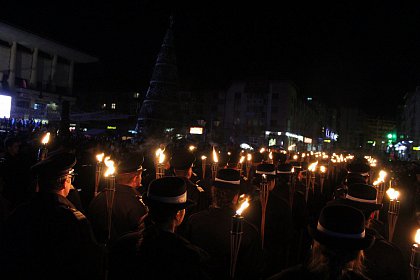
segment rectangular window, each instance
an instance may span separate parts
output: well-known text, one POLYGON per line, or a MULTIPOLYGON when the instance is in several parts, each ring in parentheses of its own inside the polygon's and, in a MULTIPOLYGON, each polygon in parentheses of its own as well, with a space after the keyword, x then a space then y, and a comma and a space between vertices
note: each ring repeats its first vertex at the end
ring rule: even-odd
POLYGON ((111 109, 116 109, 116 103, 112 103, 111 105, 111 109))

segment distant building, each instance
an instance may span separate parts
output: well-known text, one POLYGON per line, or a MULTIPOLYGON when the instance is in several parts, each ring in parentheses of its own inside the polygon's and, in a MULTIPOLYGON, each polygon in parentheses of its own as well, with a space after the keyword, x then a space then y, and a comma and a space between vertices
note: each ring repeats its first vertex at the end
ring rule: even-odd
MULTIPOLYGON (((225 93, 224 113, 222 121, 222 127, 229 138, 233 138, 256 146, 265 145, 274 145, 286 148, 293 145, 294 149, 304 150, 311 149, 316 146, 317 139, 321 130, 315 109, 298 95, 298 91, 293 82, 287 81, 252 80, 248 81, 233 81, 225 93)), ((220 103, 218 112, 223 107, 220 103)))
POLYGON ((364 144, 367 140, 364 134, 364 125, 363 120, 365 119, 365 115, 357 108, 343 107, 339 107, 337 121, 337 126, 339 133, 338 142, 338 146, 342 149, 353 150, 363 148, 364 144))
POLYGON ((73 87, 74 65, 78 63, 89 63, 96 62, 97 58, 91 56, 34 34, 0 22, 0 95, 11 97, 11 104, 10 117, 27 119, 32 118, 46 121, 59 120, 63 100, 73 104, 76 100, 72 95, 73 87))
POLYGON ((394 145, 397 140, 396 125, 396 121, 379 117, 373 118, 369 117, 364 120, 364 130, 365 140, 364 147, 373 151, 387 151, 388 143, 394 142, 394 145))
POLYGON ((420 159, 420 86, 418 86, 415 91, 407 92, 404 97, 404 103, 402 107, 401 114, 401 124, 400 133, 404 138, 400 138, 401 144, 404 148, 399 148, 404 150, 404 157, 408 159, 420 159))

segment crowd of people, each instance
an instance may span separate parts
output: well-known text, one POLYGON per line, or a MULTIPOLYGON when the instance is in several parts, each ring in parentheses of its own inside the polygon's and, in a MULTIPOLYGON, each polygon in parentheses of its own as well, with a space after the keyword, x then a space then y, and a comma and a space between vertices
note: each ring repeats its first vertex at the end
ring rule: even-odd
MULTIPOLYGON (((406 250, 388 240, 385 200, 378 203, 378 189, 372 183, 379 170, 370 166, 363 156, 356 156, 348 162, 335 165, 328 161, 321 162, 331 169, 326 173, 308 171, 309 165, 316 158, 294 159, 290 152, 256 153, 252 162, 247 166, 240 164, 240 150, 222 150, 216 169, 210 161, 204 165, 200 157, 202 153, 210 154, 209 147, 194 149, 184 140, 161 146, 165 149, 164 173, 157 176, 155 153, 147 146, 131 141, 74 137, 70 139, 53 138, 48 145, 48 155, 44 160, 38 157, 42 129, 35 134, 5 136, 0 166, 0 273, 3 279, 55 278, 76 279, 409 279, 409 264, 406 250), (102 152, 115 162, 116 174, 106 177, 97 176, 99 164, 95 156, 102 152), (239 235, 233 236, 233 218, 237 210, 245 201, 250 206, 240 214, 241 231, 239 235), (232 241, 240 236, 239 250, 232 250, 232 241)), ((406 213, 417 213, 419 181, 416 164, 383 162, 381 167, 390 171, 394 180, 399 180, 413 193, 406 213)))

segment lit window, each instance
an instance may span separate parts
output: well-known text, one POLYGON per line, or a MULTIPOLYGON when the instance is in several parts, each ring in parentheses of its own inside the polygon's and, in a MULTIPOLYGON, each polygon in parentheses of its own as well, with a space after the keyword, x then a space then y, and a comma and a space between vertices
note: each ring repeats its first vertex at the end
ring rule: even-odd
POLYGON ((114 103, 111 104, 111 109, 116 109, 116 104, 114 103))
POLYGON ((312 101, 312 97, 308 97, 307 100, 308 101, 312 101))
POLYGON ((133 95, 134 98, 139 98, 140 97, 140 93, 138 92, 134 93, 134 97, 133 95))
POLYGON ((101 108, 103 109, 106 108, 106 104, 104 104, 106 103, 102 104, 101 108))

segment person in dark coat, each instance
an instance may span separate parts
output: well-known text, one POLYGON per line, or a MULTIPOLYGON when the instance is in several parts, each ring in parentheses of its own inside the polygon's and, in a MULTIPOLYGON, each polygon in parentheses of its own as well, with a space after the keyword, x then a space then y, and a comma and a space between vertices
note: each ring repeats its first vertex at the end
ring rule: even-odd
POLYGON ((70 191, 71 171, 76 162, 75 154, 67 153, 60 153, 49 157, 31 167, 38 178, 39 192, 27 203, 18 206, 6 221, 4 236, 1 251, 1 259, 0 263, 4 266, 2 270, 3 275, 13 275, 13 279, 55 279, 59 277, 63 279, 102 279, 103 250, 95 240, 92 229, 88 220, 66 197, 70 191))
POLYGON ((191 181, 193 171, 192 169, 196 159, 193 153, 187 149, 179 148, 174 151, 170 160, 170 165, 175 175, 179 177, 184 179, 187 187, 187 192, 188 198, 194 202, 194 205, 186 209, 186 216, 184 220, 184 223, 177 228, 178 234, 179 232, 182 236, 185 229, 185 224, 189 217, 193 214, 209 207, 209 195, 203 188, 196 184, 191 181))
POLYGON ((4 141, 4 145, 5 153, 4 157, 0 159, 0 191, 5 199, 9 202, 10 210, 13 209, 21 203, 27 201, 31 194, 31 187, 32 177, 30 171, 30 165, 33 164, 30 160, 25 157, 25 155, 20 152, 20 148, 23 142, 16 136, 9 136, 4 141))
MULTIPOLYGON (((241 178, 238 170, 227 168, 218 170, 212 189, 212 198, 213 204, 209 209, 201 211, 192 215, 187 223, 186 237, 194 244, 202 248, 208 252, 210 256, 209 264, 210 272, 211 279, 230 279, 230 260, 231 256, 230 245, 231 233, 230 235, 232 217, 235 213, 235 209, 240 207, 237 204, 239 199, 241 178)), ((263 262, 260 236, 256 227, 245 219, 243 225, 243 232, 236 267, 236 279, 260 279, 264 267, 263 262)))
POLYGON ((92 224, 93 229, 98 241, 102 243, 106 243, 111 242, 124 234, 139 228, 142 218, 147 212, 147 208, 143 203, 141 194, 137 189, 141 186, 143 156, 134 152, 133 154, 122 157, 121 162, 117 168, 116 182, 112 208, 111 229, 111 235, 108 237, 108 220, 107 199, 111 197, 111 192, 106 189, 101 191, 97 196, 93 198, 89 206, 88 217, 92 224))
POLYGON ((365 221, 363 213, 355 208, 345 205, 327 205, 322 210, 317 224, 309 227, 310 234, 314 240, 311 255, 308 261, 304 263, 287 269, 267 279, 270 280, 298 279, 303 280, 322 280, 326 279, 335 280, 359 280, 368 279, 363 273, 363 255, 362 250, 369 248, 373 243, 376 238, 365 231, 365 221))
POLYGON ((256 168, 254 179, 254 184, 257 188, 256 197, 251 203, 250 209, 244 213, 244 216, 258 228, 262 237, 262 232, 264 232, 264 240, 263 245, 264 259, 266 265, 264 275, 271 275, 287 267, 288 261, 288 249, 292 238, 293 230, 292 215, 289 203, 283 196, 281 191, 276 184, 277 171, 274 164, 266 163, 260 163, 256 168), (268 196, 265 208, 265 219, 262 225, 263 204, 261 199, 264 199, 263 191, 268 196))
POLYGON ((365 258, 366 276, 372 279, 382 279, 386 280, 409 279, 408 270, 408 265, 400 248, 385 239, 380 233, 383 229, 383 224, 374 218, 374 212, 382 208, 382 204, 376 203, 377 189, 370 185, 358 183, 360 184, 353 184, 348 186, 348 191, 346 197, 331 202, 328 204, 344 204, 358 209, 364 213, 366 222, 366 231, 368 232, 376 238, 375 243, 368 249, 364 250, 365 258))
POLYGON ((185 216, 185 209, 193 205, 192 201, 187 199, 187 188, 184 180, 178 177, 164 177, 151 182, 144 200, 149 209, 148 214, 140 230, 125 235, 118 240, 111 249, 110 258, 109 279, 208 279, 205 266, 208 256, 206 252, 175 233, 176 227, 181 224, 185 216))

